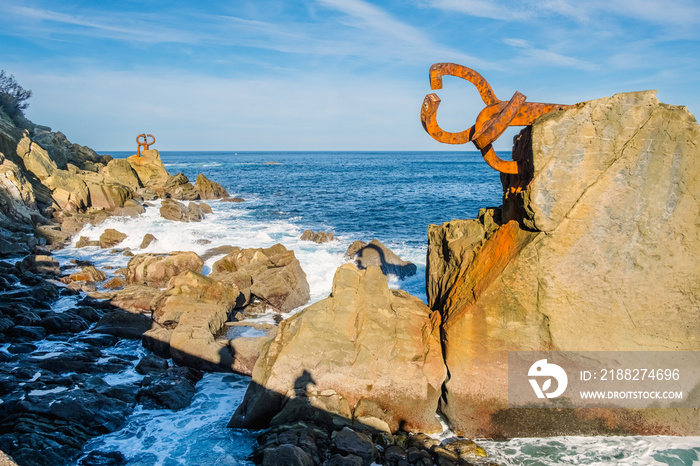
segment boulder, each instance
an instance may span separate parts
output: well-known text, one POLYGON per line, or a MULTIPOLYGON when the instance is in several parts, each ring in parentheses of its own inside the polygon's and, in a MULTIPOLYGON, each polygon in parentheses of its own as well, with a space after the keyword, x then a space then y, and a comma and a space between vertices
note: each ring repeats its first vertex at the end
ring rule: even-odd
POLYGON ((219 199, 230 196, 227 192, 221 185, 206 178, 203 174, 199 174, 194 185, 194 187, 198 194, 200 199, 205 200, 219 199))
POLYGON ((306 241, 311 241, 317 243, 324 243, 332 241, 334 238, 334 234, 331 232, 325 232, 321 231, 317 232, 313 232, 312 230, 305 230, 299 239, 306 241))
POLYGON ((269 248, 249 249, 236 249, 214 264, 212 268, 212 277, 217 279, 226 280, 224 275, 234 273, 241 277, 250 276, 252 281, 250 292, 278 312, 287 312, 307 303, 310 298, 310 291, 306 276, 300 264, 293 251, 289 251, 282 244, 277 244, 269 248))
POLYGON ((25 133, 17 146, 17 155, 22 158, 26 169, 33 174, 40 180, 44 180, 52 175, 58 168, 56 162, 51 158, 46 150, 38 144, 31 141, 26 130, 25 133))
POLYGON ((109 182, 126 186, 135 191, 143 186, 136 172, 132 167, 128 160, 124 159, 112 159, 106 166, 104 171, 105 179, 109 182))
POLYGON ((398 276, 400 279, 417 274, 417 268, 413 263, 400 259, 394 252, 374 238, 369 244, 357 241, 351 244, 345 256, 350 259, 354 257, 358 268, 363 269, 369 266, 376 266, 380 268, 384 274, 392 274, 398 276))
POLYGON ((83 179, 78 175, 65 170, 56 169, 51 176, 44 180, 44 184, 51 189, 53 199, 60 208, 66 211, 83 211, 90 206, 90 194, 87 185, 83 179))
POLYGON ((265 347, 253 370, 252 381, 241 404, 234 414, 229 426, 255 429, 299 419, 333 425, 354 422, 379 426, 391 431, 401 428, 408 431, 437 432, 443 430, 435 416, 443 382, 447 375, 440 344, 440 314, 432 311, 418 299, 403 291, 389 289, 387 279, 377 266, 358 271, 353 264, 345 264, 336 271, 331 296, 308 307, 280 324, 276 337, 265 347))
POLYGON ((84 178, 90 194, 90 206, 97 209, 102 209, 110 211, 123 206, 127 201, 133 197, 134 192, 125 186, 117 184, 111 184, 100 181, 95 182, 92 178, 84 178))
POLYGON ((153 320, 165 327, 175 328, 178 324, 180 317, 185 313, 192 311, 202 314, 207 313, 219 313, 223 319, 220 324, 216 324, 215 333, 219 331, 227 320, 228 312, 234 308, 239 291, 233 287, 225 286, 219 282, 192 271, 188 271, 173 277, 168 284, 168 288, 153 302, 153 320))
POLYGON ((246 201, 242 198, 238 197, 226 197, 221 199, 222 202, 226 202, 239 203, 244 202, 246 201))
POLYGON ((147 233, 143 238, 142 243, 141 241, 140 249, 144 249, 148 247, 150 244, 157 240, 155 236, 149 233, 147 233))
POLYGON ((205 218, 205 213, 198 204, 193 202, 189 202, 187 209, 188 222, 199 222, 205 218))
POLYGON ((143 285, 129 285, 117 291, 114 296, 110 299, 110 303, 116 307, 133 312, 140 312, 147 313, 151 311, 151 304, 156 297, 162 292, 156 288, 143 285))
POLYGON ((167 196, 173 199, 182 200, 194 200, 199 199, 199 195, 195 187, 191 184, 186 176, 182 173, 178 173, 178 174, 171 176, 164 185, 164 191, 167 196))
POLYGON ((167 340, 170 355, 178 364, 209 371, 235 371, 249 374, 266 339, 240 338, 232 342, 228 340, 216 338, 223 330, 229 314, 239 299, 240 292, 234 287, 226 285, 194 272, 187 272, 170 280, 168 289, 157 298, 153 305, 153 320, 165 328, 173 329, 169 335, 157 334, 155 330, 148 335, 154 345, 161 347, 167 340))
POLYGON ((130 312, 118 309, 105 314, 95 325, 92 329, 90 333, 102 333, 116 336, 120 338, 133 339, 141 339, 143 334, 153 327, 153 322, 149 317, 139 313, 130 312))
POLYGON ((124 203, 122 207, 117 207, 112 210, 112 214, 116 216, 126 216, 134 218, 137 217, 145 212, 145 209, 140 203, 133 199, 127 199, 124 203))
POLYGON ((90 246, 95 247, 100 246, 100 241, 98 240, 91 240, 87 237, 83 236, 82 235, 76 243, 75 247, 77 248, 81 248, 90 246))
POLYGON ((53 276, 60 276, 60 265, 58 261, 51 256, 43 255, 29 255, 20 262, 16 263, 18 268, 21 272, 30 272, 35 274, 53 276))
POLYGON ((41 216, 38 208, 34 188, 17 165, 0 153, 0 225, 13 231, 29 231, 41 216))
POLYGON ((188 206, 186 206, 182 203, 171 199, 164 199, 161 204, 160 213, 162 217, 169 220, 187 222, 198 222, 205 218, 205 214, 202 210, 196 203, 190 202, 188 206))
POLYGON ((144 284, 155 287, 165 287, 170 279, 185 272, 190 271, 201 273, 204 264, 200 257, 194 252, 173 252, 164 254, 147 253, 136 255, 130 259, 127 265, 126 276, 126 281, 128 285, 137 284, 144 284))
POLYGON ((111 248, 121 243, 125 239, 127 238, 127 235, 114 229, 106 229, 102 234, 99 239, 100 247, 103 249, 111 248))
POLYGON ((153 148, 148 150, 142 151, 141 156, 134 154, 126 159, 136 173, 140 182, 144 187, 151 188, 157 191, 162 191, 166 182, 170 177, 162 162, 158 151, 153 148))
POLYGON ((124 278, 120 277, 113 277, 105 283, 104 283, 103 287, 106 289, 120 289, 124 287, 126 282, 125 282, 124 278))
POLYGON ((35 234, 39 237, 45 239, 48 245, 57 246, 61 246, 70 240, 71 235, 64 232, 60 229, 60 225, 56 224, 48 224, 46 225, 40 225, 36 227, 35 234))
POLYGON ((70 280, 75 281, 96 282, 100 282, 106 280, 106 275, 104 272, 97 269, 93 266, 86 266, 88 267, 83 267, 81 271, 69 275, 70 280))
POLYGON ((427 288, 429 303, 443 314, 443 344, 450 377, 445 386, 441 409, 458 435, 484 437, 666 433, 670 435, 696 435, 700 430, 698 409, 508 409, 508 352, 515 351, 700 351, 700 284, 698 220, 700 183, 700 128, 686 108, 659 103, 653 91, 615 95, 545 115, 521 133, 513 153, 522 174, 502 176, 504 200, 500 215, 495 211, 476 220, 459 220, 429 227, 427 288))

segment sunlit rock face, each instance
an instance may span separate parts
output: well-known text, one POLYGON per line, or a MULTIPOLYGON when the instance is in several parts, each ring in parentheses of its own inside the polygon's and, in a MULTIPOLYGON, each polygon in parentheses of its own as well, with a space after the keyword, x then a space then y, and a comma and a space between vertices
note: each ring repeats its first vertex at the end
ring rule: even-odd
POLYGON ((457 432, 469 436, 533 436, 566 434, 643 433, 699 435, 700 417, 697 410, 507 410, 507 351, 522 350, 558 350, 575 351, 700 350, 700 128, 686 108, 661 104, 652 91, 617 95, 581 104, 571 109, 550 113, 522 133, 513 151, 523 175, 502 175, 505 199, 502 208, 483 211, 478 220, 458 220, 430 227, 427 272, 428 302, 442 313, 445 360, 450 374, 441 408, 457 432))
POLYGON ((399 427, 411 431, 436 432, 442 429, 435 416, 442 384, 446 376, 439 340, 439 314, 430 310, 422 301, 402 291, 389 289, 387 279, 378 267, 372 266, 360 271, 352 264, 345 264, 336 271, 331 296, 314 304, 280 324, 277 336, 264 349, 254 368, 252 382, 241 405, 233 416, 230 426, 255 428, 302 419, 328 425, 356 424, 386 431, 397 431, 399 427))

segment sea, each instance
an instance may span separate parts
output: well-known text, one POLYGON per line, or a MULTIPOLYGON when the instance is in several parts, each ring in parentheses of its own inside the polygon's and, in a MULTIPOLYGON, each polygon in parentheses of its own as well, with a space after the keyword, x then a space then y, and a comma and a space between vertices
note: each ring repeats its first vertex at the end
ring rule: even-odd
MULTIPOLYGON (((200 173, 224 186, 231 195, 245 200, 239 203, 208 201, 213 210, 201 223, 177 223, 160 218, 158 200, 138 218, 113 217, 98 226, 87 226, 73 238, 72 245, 54 254, 63 263, 75 258, 93 261, 98 268, 127 266, 128 256, 93 247, 75 249, 75 241, 82 235, 96 240, 105 229, 114 228, 129 235, 119 248, 128 247, 134 252, 194 251, 200 254, 215 246, 266 247, 281 243, 295 252, 309 280, 312 303, 329 295, 335 270, 346 261, 343 254, 353 241, 378 239, 404 259, 417 264, 418 274, 402 280, 390 276, 390 284, 425 300, 425 272, 428 226, 456 219, 475 218, 481 208, 501 205, 502 190, 498 173, 487 166, 478 152, 162 152, 161 157, 170 174, 183 173, 193 182, 200 173), (333 232, 337 240, 322 244, 299 240, 306 229, 333 232), (138 248, 145 233, 152 233, 158 240, 142 251, 138 248)), ((207 374, 197 385, 197 392, 190 407, 177 411, 136 408, 122 429, 90 441, 83 451, 121 452, 132 466, 219 465, 247 465, 257 433, 226 428, 226 424, 243 397, 250 378, 233 374, 207 374)), ((480 440, 491 460, 502 465, 664 465, 681 466, 700 465, 700 437, 599 437, 516 438, 506 441, 480 440)), ((143 355, 147 352, 136 341, 123 341, 111 351, 115 354, 143 355)), ((132 368, 107 383, 138 382, 141 377, 132 368)), ((105 152, 116 158, 128 157, 132 152, 105 152)), ((219 256, 206 261, 203 273, 207 273, 219 256)), ((63 298, 55 306, 71 306, 70 298, 63 298)), ((453 435, 446 425, 442 438, 453 435)), ((500 152, 501 159, 511 154, 500 152)))

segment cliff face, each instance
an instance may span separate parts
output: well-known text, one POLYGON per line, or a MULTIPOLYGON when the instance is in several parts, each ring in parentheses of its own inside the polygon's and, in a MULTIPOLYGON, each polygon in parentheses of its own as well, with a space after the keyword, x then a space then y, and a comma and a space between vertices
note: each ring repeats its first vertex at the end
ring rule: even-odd
POLYGON ((525 173, 521 176, 503 175, 504 203, 501 209, 483 211, 478 220, 458 220, 430 227, 427 275, 429 304, 443 313, 443 342, 449 375, 441 408, 457 432, 473 436, 511 436, 609 432, 696 434, 700 431, 698 410, 535 410, 529 414, 524 410, 507 410, 507 351, 530 350, 582 351, 700 350, 700 128, 686 108, 660 104, 652 91, 617 95, 581 104, 575 108, 546 115, 522 133, 513 153, 525 173))

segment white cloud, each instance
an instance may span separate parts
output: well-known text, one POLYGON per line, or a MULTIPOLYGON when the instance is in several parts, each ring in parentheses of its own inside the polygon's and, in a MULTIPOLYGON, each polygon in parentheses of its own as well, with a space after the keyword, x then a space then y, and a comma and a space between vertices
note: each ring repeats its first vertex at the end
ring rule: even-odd
POLYGON ((503 42, 507 45, 521 49, 522 57, 517 58, 516 61, 525 59, 534 65, 541 64, 551 66, 556 66, 587 70, 593 70, 599 67, 596 64, 583 60, 564 55, 551 50, 540 49, 535 47, 527 40, 514 38, 506 38, 503 42))

